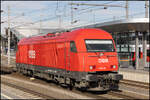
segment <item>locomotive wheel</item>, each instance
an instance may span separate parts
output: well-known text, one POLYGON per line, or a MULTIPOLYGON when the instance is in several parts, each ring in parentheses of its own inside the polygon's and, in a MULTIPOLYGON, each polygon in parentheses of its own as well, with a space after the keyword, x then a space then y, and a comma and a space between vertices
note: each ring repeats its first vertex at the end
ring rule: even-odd
POLYGON ((29 70, 27 70, 27 76, 31 77, 32 75, 31 71, 29 70))
POLYGON ((69 85, 69 90, 73 90, 73 86, 71 85, 69 85))
POLYGON ((30 77, 34 77, 33 71, 30 71, 30 77))
POLYGON ((16 69, 16 72, 20 72, 18 66, 16 69))
POLYGON ((87 88, 85 87, 81 87, 80 90, 82 92, 86 92, 87 90, 87 88))
POLYGON ((69 90, 73 90, 74 86, 73 80, 70 79, 69 90))

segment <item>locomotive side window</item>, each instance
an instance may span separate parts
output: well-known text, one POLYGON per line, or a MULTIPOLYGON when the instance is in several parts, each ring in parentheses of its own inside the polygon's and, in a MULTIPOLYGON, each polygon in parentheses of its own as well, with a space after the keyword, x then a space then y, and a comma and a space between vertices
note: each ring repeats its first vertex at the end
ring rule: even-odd
POLYGON ((74 41, 71 41, 70 44, 70 51, 73 52, 77 52, 77 49, 74 41))
POLYGON ((114 46, 112 40, 102 40, 98 39, 100 40, 85 40, 86 47, 88 52, 114 52, 115 51, 114 46))

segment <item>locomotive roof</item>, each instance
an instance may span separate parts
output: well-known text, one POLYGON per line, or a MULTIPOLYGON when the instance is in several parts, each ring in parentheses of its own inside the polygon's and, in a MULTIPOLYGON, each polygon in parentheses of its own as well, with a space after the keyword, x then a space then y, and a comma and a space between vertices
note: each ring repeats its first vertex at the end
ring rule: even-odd
POLYGON ((89 37, 93 35, 94 34, 102 36, 100 37, 105 37, 107 39, 112 39, 112 37, 109 33, 105 31, 100 29, 91 28, 87 28, 85 29, 77 29, 70 32, 56 33, 57 34, 50 33, 46 35, 40 36, 36 36, 32 37, 24 38, 23 39, 19 41, 18 45, 29 44, 39 43, 44 42, 42 43, 47 43, 51 41, 52 42, 57 41, 61 41, 59 40, 64 41, 75 40, 77 36, 78 37, 85 36, 89 35, 89 37))

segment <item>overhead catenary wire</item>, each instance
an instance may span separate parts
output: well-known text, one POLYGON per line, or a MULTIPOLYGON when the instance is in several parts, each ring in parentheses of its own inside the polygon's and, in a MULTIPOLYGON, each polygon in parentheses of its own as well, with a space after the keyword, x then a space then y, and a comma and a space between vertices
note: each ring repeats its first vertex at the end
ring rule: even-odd
MULTIPOLYGON (((101 4, 81 4, 83 3, 80 4, 79 2, 79 5, 78 4, 78 3, 74 3, 70 3, 70 5, 77 5, 80 6, 81 5, 90 6, 94 6, 92 7, 84 8, 80 10, 80 11, 84 10, 88 10, 89 8, 100 7, 98 6, 110 7, 108 6, 113 7, 124 7, 125 9, 125 6, 121 5, 107 5, 105 4, 109 4, 113 2, 115 1, 113 1, 111 2, 109 2, 101 4)), ((79 12, 79 10, 77 11, 79 12)))
MULTIPOLYGON (((97 6, 92 6, 94 7, 89 7, 81 9, 80 11, 85 10, 87 10, 91 8, 95 8, 97 6)), ((102 4, 107 4, 114 3, 114 1, 109 2, 104 3, 102 4)), ((78 7, 79 7, 79 6, 78 5, 78 7)))
MULTIPOLYGON (((72 16, 73 15, 68 13, 69 14, 61 17, 69 17, 69 16, 72 16)), ((78 9, 78 14, 81 14, 82 12, 79 12, 82 11, 83 9, 79 11, 78 9)), ((98 8, 93 10, 93 11, 95 10, 102 9, 102 8, 98 8)), ((108 4, 113 2, 108 2, 103 4, 108 4)), ((93 8, 93 7, 89 7, 89 8, 93 8)), ((86 13, 86 12, 83 12, 83 13, 86 13)), ((90 11, 90 10, 87 10, 90 11)), ((85 9, 84 10, 85 10, 85 9)))
MULTIPOLYGON (((86 13, 86 10, 88 12, 92 11, 93 12, 96 11, 96 9, 98 10, 98 9, 102 9, 102 8, 89 7, 89 8, 93 8, 93 9, 90 10, 87 10, 86 8, 85 9, 83 8, 83 9, 78 9, 78 11, 75 12, 74 10, 74 16, 77 16, 76 14, 79 14, 79 15, 83 13, 86 13), (81 11, 85 11, 85 12, 81 12, 81 11), (95 9, 94 8, 95 8, 95 9)), ((71 16, 71 14, 67 13, 64 14, 64 15, 61 16, 61 20, 62 18, 67 18, 71 16)), ((58 18, 58 16, 55 16, 50 18, 45 18, 41 20, 43 22, 43 21, 47 21, 47 20, 53 20, 53 18, 55 19, 54 17, 58 18)), ((32 24, 35 24, 41 21, 38 20, 32 23, 32 22, 31 23, 28 23, 26 25, 32 25, 32 24)), ((114 1, 108 2, 102 4, 109 4, 109 3, 114 3, 114 1)), ((58 5, 55 5, 56 7, 59 8, 59 4, 58 5)), ((119 3, 115 1, 115 3, 119 3)), ((22 26, 24 26, 24 24, 22 26)), ((20 24, 19 26, 21 26, 20 24)), ((64 7, 64 5, 63 6, 64 7)), ((57 2, 58 3, 58 2, 57 2)), ((120 3, 120 2, 119 2, 120 3)), ((66 8, 65 8, 66 9, 66 8)), ((76 18, 76 17, 75 17, 76 18)))
MULTIPOLYGON (((84 9, 78 10, 78 12, 74 13, 74 17, 77 13, 79 15, 83 14, 83 13, 91 12, 92 10, 93 12, 99 9, 107 9, 105 6, 104 8, 101 7, 102 8, 90 9, 90 8, 94 8, 99 6, 93 6, 93 7, 83 8, 84 9), (84 12, 80 12, 80 11, 84 11, 84 12), (88 10, 89 8, 90 10, 88 10), (85 11, 84 10, 85 10, 85 11)), ((100 5, 105 5, 106 6, 106 4, 114 3, 114 1, 111 1, 111 2, 106 2, 106 3, 100 4, 100 5)), ((123 5, 111 5, 114 6, 114 7, 117 6, 117 7, 124 7, 123 5)), ((69 4, 72 4, 72 3, 69 3, 69 4)), ((76 4, 76 3, 73 3, 76 4)), ((80 5, 77 5, 80 6, 80 5)), ((92 4, 91 4, 92 5, 92 4)), ((99 5, 99 4, 98 4, 99 5)))
MULTIPOLYGON (((52 19, 58 18, 58 16, 54 16, 54 17, 42 19, 43 20, 38 20, 34 22, 29 23, 21 25, 14 26, 13 28, 20 27, 28 25, 31 25, 32 23, 32 25, 36 23, 45 21, 50 20, 54 20, 52 19)), ((56 10, 58 10, 58 1, 57 3, 56 10)), ((68 17, 67 15, 66 17, 68 17)))
MULTIPOLYGON (((12 18, 9 19, 11 20, 15 20, 24 16, 29 16, 27 15, 33 14, 40 11, 46 11, 50 8, 41 8, 43 9, 38 9, 26 12, 23 12, 17 15, 12 18)), ((7 23, 7 20, 4 20, 5 23, 7 23)), ((1 19, 3 19, 2 17, 1 19)))
MULTIPOLYGON (((27 16, 28 14, 31 14, 40 10, 39 9, 38 10, 33 10, 26 13, 23 13, 19 15, 12 18, 10 20, 16 20, 17 18, 21 18, 22 16, 27 16)), ((51 19, 51 18, 46 18, 47 19, 39 20, 34 22, 31 22, 30 23, 29 22, 22 25, 17 25, 18 28, 19 26, 29 25, 29 24, 34 24, 40 22, 40 21, 45 21, 49 19, 51 19)), ((43 10, 49 9, 49 8, 40 9, 42 12, 43 10)), ((8 23, 8 21, 2 21, 6 23, 8 23)), ((15 23, 15 22, 12 22, 15 23)), ((17 23, 19 23, 17 22, 17 23)), ((53 18, 52 18, 53 19, 53 18)), ((16 26, 15 27, 16 27, 16 26)))
MULTIPOLYGON (((106 21, 107 20, 108 22, 108 20, 112 21, 114 19, 112 17, 108 18, 99 20, 96 20, 98 24, 100 21, 101 23, 106 21), (102 21, 103 22, 101 22, 101 21, 102 21)), ((74 27, 78 26, 76 27, 82 27, 83 24, 83 26, 88 25, 89 25, 89 22, 85 22, 87 23, 82 23, 82 26, 81 23, 79 26, 79 24, 72 26, 74 27)), ((140 15, 146 13, 144 12, 140 12, 138 13, 130 14, 129 16, 133 17, 131 16, 135 15, 133 16, 137 15, 140 15)), ((125 18, 125 16, 120 16, 116 18, 118 19, 116 20, 121 20, 121 18, 125 18)), ((70 26, 66 26, 64 27, 68 27, 70 26)), ((95 24, 96 24, 96 23, 95 22, 95 24)))
MULTIPOLYGON (((78 10, 77 14, 78 13, 80 13, 80 11, 88 10, 89 11, 88 9, 98 7, 96 6, 92 6, 94 7, 89 7, 78 10)), ((104 3, 102 4, 107 4, 114 3, 114 1, 109 2, 104 3)), ((78 5, 78 7, 79 7, 79 6, 78 5)))
POLYGON ((57 18, 58 17, 53 17, 44 19, 41 20, 37 20, 37 21, 26 24, 14 26, 13 28, 20 27, 28 25, 37 23, 41 21, 45 21, 50 20, 57 18))
MULTIPOLYGON (((73 15, 74 11, 73 13, 73 7, 71 7, 71 11, 72 10, 70 15, 69 12, 66 16, 66 14, 63 16, 62 14, 62 18, 63 17, 67 17, 71 16, 71 22, 73 22, 73 15)), ((89 7, 86 9, 86 8, 78 10, 78 14, 80 14, 80 11, 87 10, 87 9, 92 8, 94 7, 89 7)), ((104 4, 109 4, 114 2, 112 0, 111 2, 103 3, 104 4)), ((55 9, 58 9, 58 1, 57 4, 57 8, 55 9)), ((101 9, 100 7, 99 9, 101 9)), ((56 12, 56 11, 55 10, 55 12, 56 12)))
MULTIPOLYGON (((39 10, 43 11, 48 9, 50 8, 47 8, 43 9, 33 10, 25 13, 24 11, 23 13, 16 15, 18 16, 16 16, 12 18, 9 19, 11 20, 15 20, 24 16, 27 16, 34 13, 38 11, 39 13, 39 10)), ((4 21, 4 22, 8 22, 6 21, 8 20, 4 21)))
MULTIPOLYGON (((31 14, 35 12, 39 11, 39 9, 37 10, 30 11, 26 13, 21 13, 23 14, 13 17, 15 18, 9 19, 11 20, 22 17, 23 16, 28 16, 26 15, 31 14)), ((59 5, 58 4, 59 2, 57 0, 57 10, 58 8, 59 5)), ((109 2, 103 4, 113 3, 113 1, 109 2)), ((44 8, 46 9, 42 9, 40 10, 45 10, 49 8, 44 8)), ((3 21, 6 22, 7 24, 7 21, 3 21)), ((71 15, 70 14, 70 16, 71 16, 71 15)), ((62 17, 63 17, 63 16, 62 15, 62 17)), ((66 15, 66 17, 67 17, 67 16, 66 15)))
MULTIPOLYGON (((119 7, 126 8, 126 18, 128 18, 128 1, 126 1, 126 5, 114 5, 100 4, 94 4, 80 3, 69 3, 69 5, 74 5, 81 6, 79 5, 85 6, 83 5, 88 6, 104 6, 105 9, 105 6, 107 10, 107 7, 119 7)), ((91 12, 92 10, 88 10, 88 12, 91 12)), ((81 15, 81 13, 78 13, 78 15, 81 15)), ((82 12, 85 13, 87 12, 82 12)), ((95 10, 93 10, 93 11, 94 11, 95 10)))

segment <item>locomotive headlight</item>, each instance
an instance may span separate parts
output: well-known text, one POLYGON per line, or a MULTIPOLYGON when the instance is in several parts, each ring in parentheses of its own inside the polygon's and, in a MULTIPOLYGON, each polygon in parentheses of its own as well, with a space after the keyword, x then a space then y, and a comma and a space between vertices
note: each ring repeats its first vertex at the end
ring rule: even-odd
POLYGON ((95 66, 91 65, 89 66, 90 70, 95 69, 95 66))
POLYGON ((116 66, 114 65, 111 67, 116 68, 116 66))
POLYGON ((94 69, 93 68, 93 66, 89 66, 90 70, 94 69))
POLYGON ((100 55, 100 57, 104 55, 103 53, 100 53, 99 57, 100 55))

